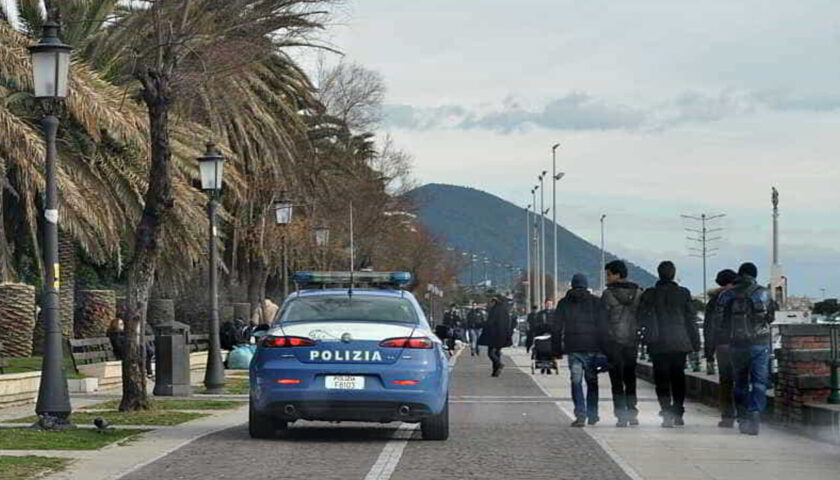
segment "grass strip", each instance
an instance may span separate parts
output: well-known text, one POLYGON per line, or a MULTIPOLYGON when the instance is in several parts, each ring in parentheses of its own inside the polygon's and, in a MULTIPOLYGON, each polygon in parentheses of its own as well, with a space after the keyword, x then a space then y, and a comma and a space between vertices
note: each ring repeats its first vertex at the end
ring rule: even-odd
POLYGON ((44 476, 49 473, 55 473, 64 469, 71 459, 35 456, 24 456, 18 457, 4 456, 0 456, 0 480, 21 480, 44 476))
MULTIPOLYGON (((175 399, 173 400, 155 400, 151 403, 152 409, 165 411, 180 410, 225 410, 236 409, 245 403, 240 401, 224 400, 183 399, 175 399)), ((119 400, 112 400, 84 407, 83 410, 89 410, 93 409, 100 410, 117 410, 120 402, 119 400)))
MULTIPOLYGON (((92 425, 95 418, 100 417, 105 419, 110 425, 173 426, 208 416, 208 414, 167 410, 148 410, 128 412, 122 412, 114 410, 102 412, 74 412, 69 419, 76 425, 92 425)), ((37 417, 32 416, 13 420, 9 423, 27 423, 31 424, 37 422, 37 417)))
MULTIPOLYGON (((246 377, 242 378, 227 378, 225 381, 225 386, 223 389, 223 394, 228 394, 243 395, 249 393, 249 378, 246 377)), ((205 394, 207 393, 205 389, 197 393, 205 394)))
POLYGON ((20 428, 0 428, 0 450, 96 450, 110 444, 145 432, 149 430, 132 430, 110 429, 101 432, 91 429, 69 429, 53 431, 45 431, 35 428, 24 427, 20 428))

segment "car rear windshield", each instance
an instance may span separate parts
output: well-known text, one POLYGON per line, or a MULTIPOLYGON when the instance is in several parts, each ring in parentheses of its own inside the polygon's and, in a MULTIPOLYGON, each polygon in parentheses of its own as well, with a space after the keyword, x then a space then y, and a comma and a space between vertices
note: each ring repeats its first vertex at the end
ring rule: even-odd
POLYGON ((389 297, 365 296, 358 295, 351 297, 347 295, 310 296, 291 299, 281 313, 279 319, 279 323, 343 321, 418 324, 418 317, 412 302, 405 298, 389 297))

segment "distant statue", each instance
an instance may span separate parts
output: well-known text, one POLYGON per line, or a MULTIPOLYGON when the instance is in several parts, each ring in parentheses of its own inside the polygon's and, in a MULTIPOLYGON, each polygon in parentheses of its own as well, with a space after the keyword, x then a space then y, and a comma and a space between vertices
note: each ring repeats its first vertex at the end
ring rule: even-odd
POLYGON ((772 187, 772 202, 774 209, 774 210, 778 210, 779 200, 779 194, 778 190, 774 187, 772 187))

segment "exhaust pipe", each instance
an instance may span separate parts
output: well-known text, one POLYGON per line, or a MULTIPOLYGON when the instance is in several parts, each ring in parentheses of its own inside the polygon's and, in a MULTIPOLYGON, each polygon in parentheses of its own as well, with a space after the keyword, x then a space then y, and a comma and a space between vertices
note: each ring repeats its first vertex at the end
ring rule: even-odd
POLYGON ((296 416, 296 410, 294 406, 295 405, 289 404, 284 407, 284 413, 289 416, 296 416))
POLYGON ((401 416, 408 416, 410 412, 410 410, 409 406, 405 405, 401 405, 403 406, 400 406, 398 411, 400 415, 401 416))

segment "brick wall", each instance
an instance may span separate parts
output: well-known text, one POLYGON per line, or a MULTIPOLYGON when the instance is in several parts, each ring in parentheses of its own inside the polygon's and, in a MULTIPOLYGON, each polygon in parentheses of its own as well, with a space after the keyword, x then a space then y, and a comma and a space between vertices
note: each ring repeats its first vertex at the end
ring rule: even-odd
POLYGON ((829 326, 814 324, 799 324, 795 325, 780 325, 781 342, 782 348, 775 351, 778 362, 778 369, 776 377, 774 413, 776 420, 787 423, 804 423, 806 419, 804 404, 825 404, 830 391, 829 375, 830 371, 827 362, 830 358, 829 326))

